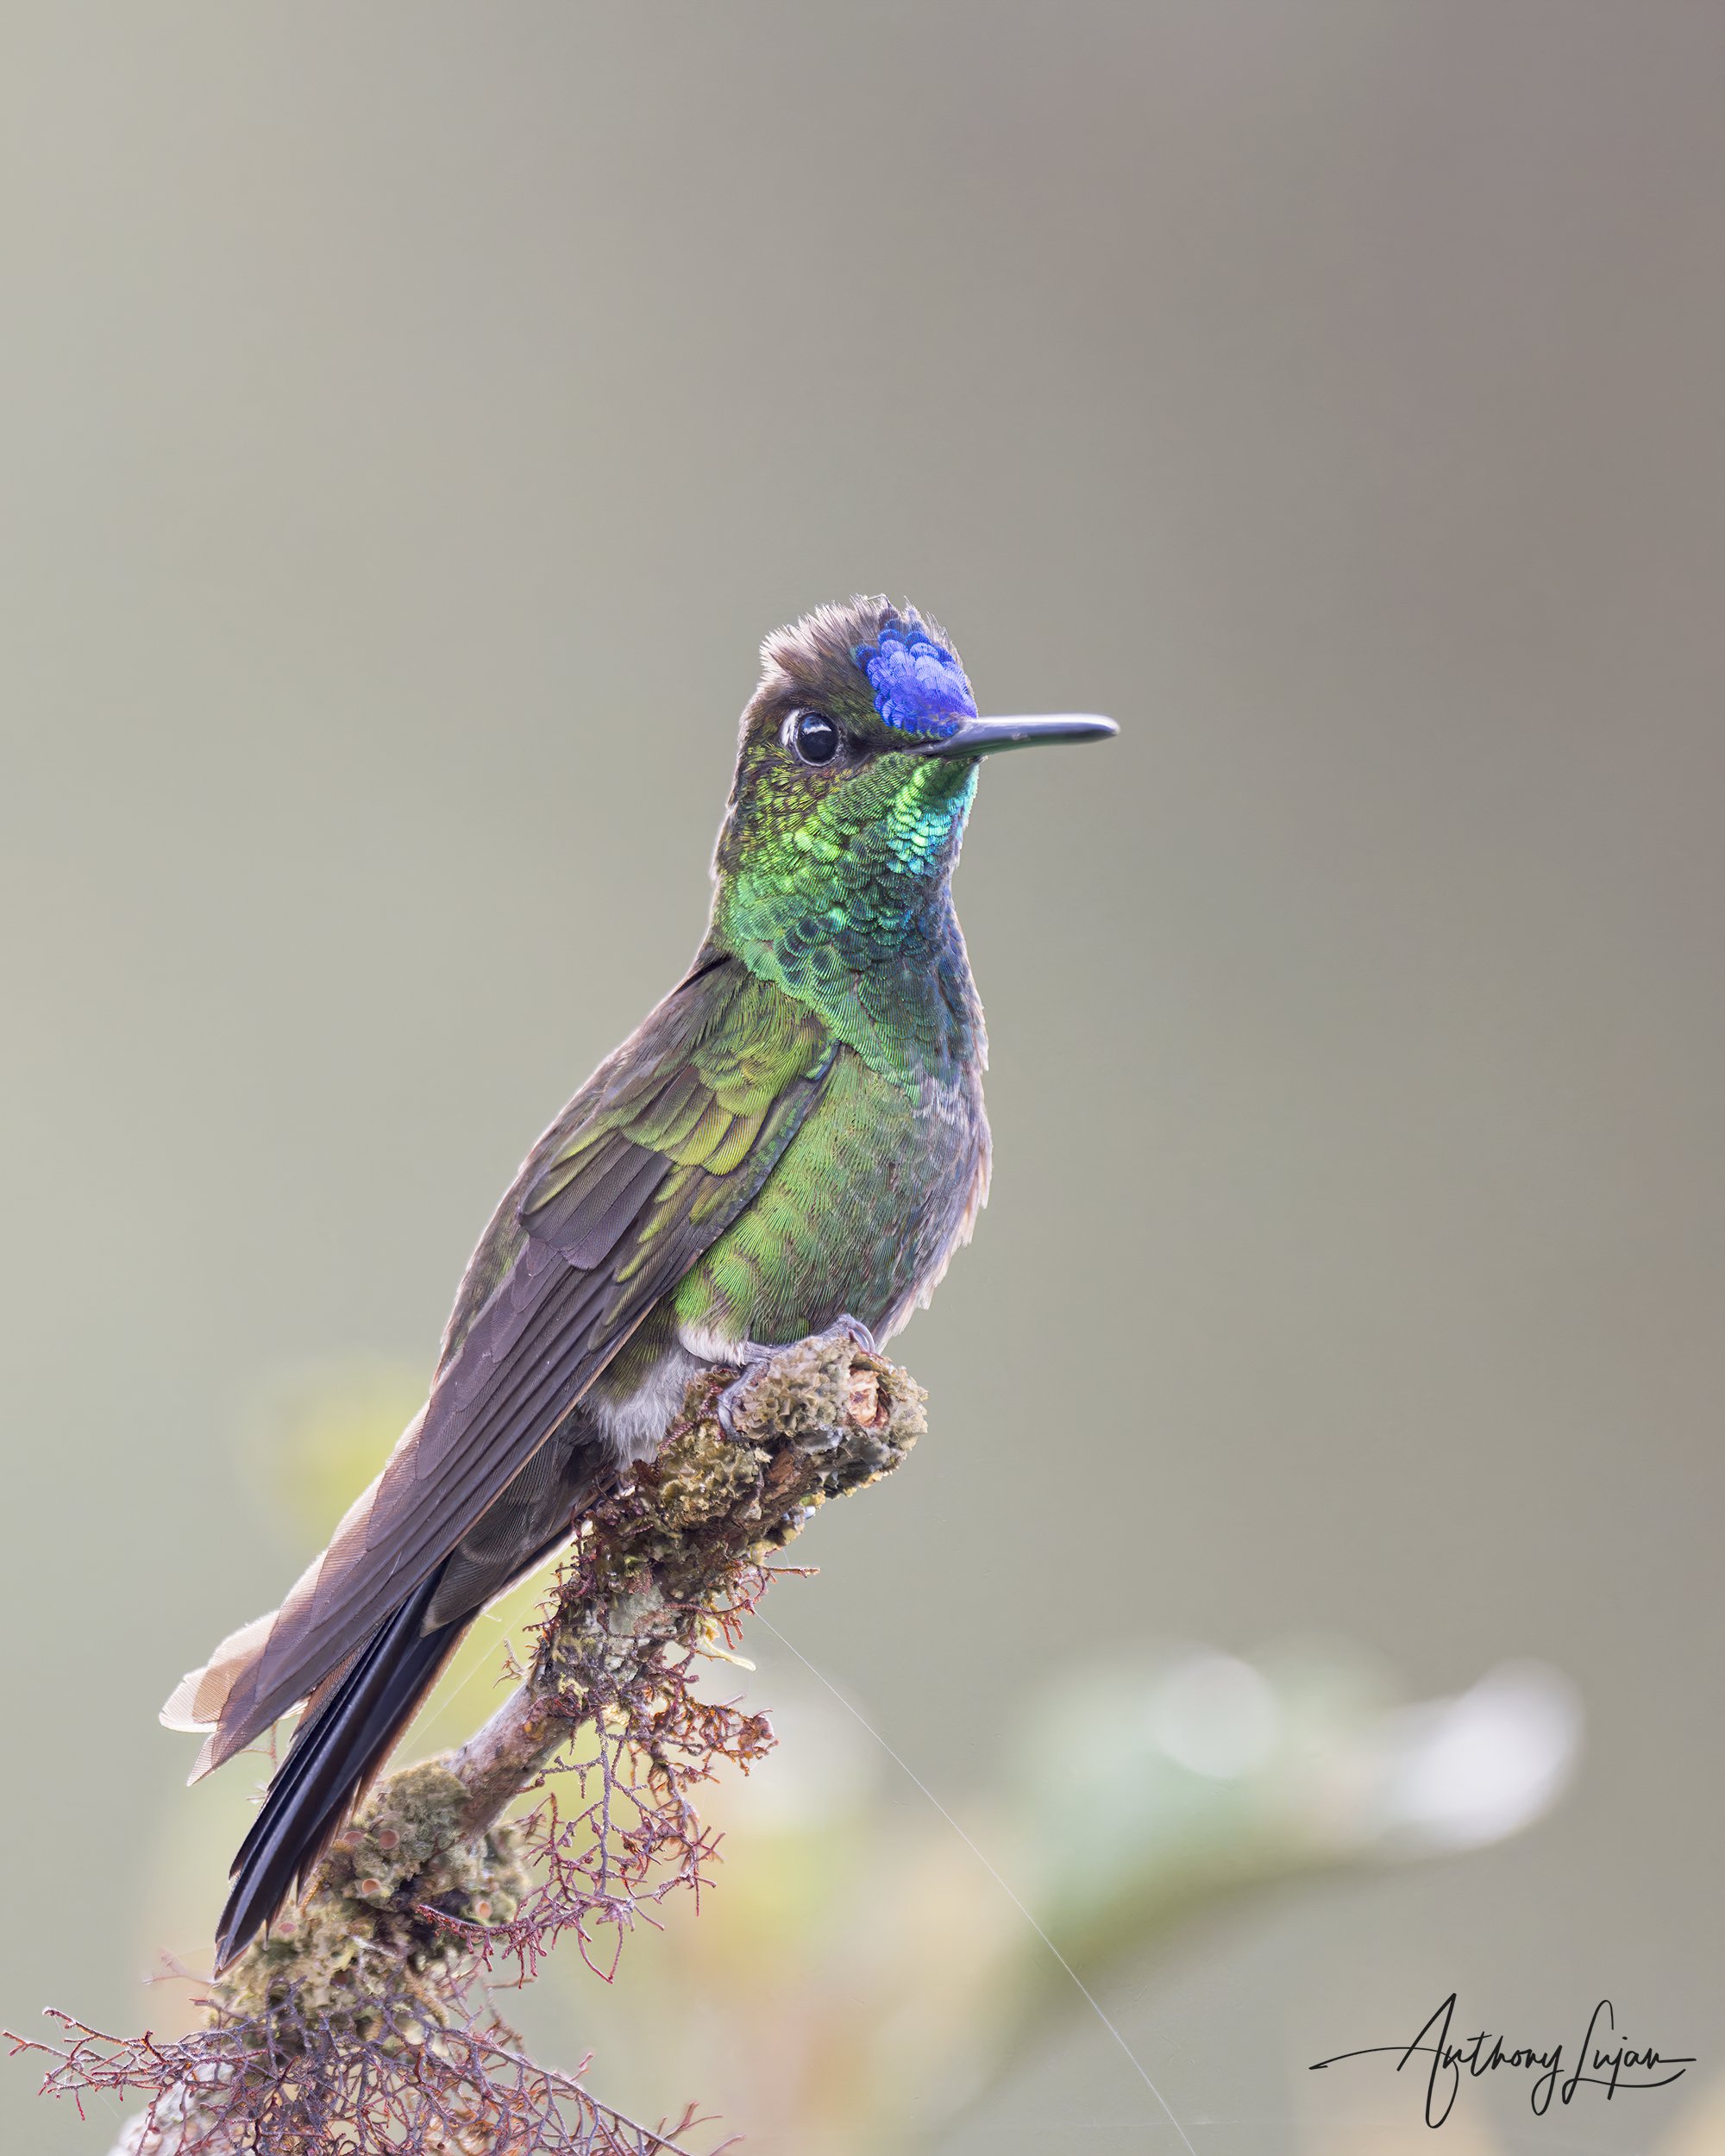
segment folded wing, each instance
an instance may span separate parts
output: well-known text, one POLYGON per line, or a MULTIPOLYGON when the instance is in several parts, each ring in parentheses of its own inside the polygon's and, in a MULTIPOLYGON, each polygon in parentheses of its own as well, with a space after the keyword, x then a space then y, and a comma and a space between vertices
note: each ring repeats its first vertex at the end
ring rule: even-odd
POLYGON ((819 1094, 836 1049, 814 1014, 726 958, 695 971, 593 1077, 531 1153, 469 1266, 425 1409, 273 1619, 259 1620, 223 1642, 206 1670, 188 1676, 163 1711, 165 1720, 212 1730, 196 1771, 220 1764, 320 1683, 417 1589, 568 1413, 659 1300, 757 1194, 819 1094))

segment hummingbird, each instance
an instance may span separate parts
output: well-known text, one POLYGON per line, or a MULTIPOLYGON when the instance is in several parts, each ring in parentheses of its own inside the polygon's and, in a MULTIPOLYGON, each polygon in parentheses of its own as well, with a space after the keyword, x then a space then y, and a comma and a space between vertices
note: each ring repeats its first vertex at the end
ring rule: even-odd
POLYGON ((933 620, 876 597, 818 609, 765 639, 760 680, 743 714, 735 774, 712 862, 714 893, 706 935, 684 977, 584 1084, 532 1148, 485 1231, 462 1277, 423 1407, 279 1609, 233 1633, 171 1695, 160 1719, 207 1734, 191 1779, 223 1764, 298 1705, 298 1724, 234 1863, 216 1944, 218 1971, 279 1911, 376 1776, 476 1614, 561 1549, 590 1507, 660 1444, 693 1376, 716 1366, 744 1369, 767 1350, 837 1328, 872 1349, 925 1304, 987 1199, 992 1149, 982 1093, 987 1034, 950 887, 983 758, 1003 750, 1109 736, 1114 723, 1094 715, 982 718, 954 646, 933 620))

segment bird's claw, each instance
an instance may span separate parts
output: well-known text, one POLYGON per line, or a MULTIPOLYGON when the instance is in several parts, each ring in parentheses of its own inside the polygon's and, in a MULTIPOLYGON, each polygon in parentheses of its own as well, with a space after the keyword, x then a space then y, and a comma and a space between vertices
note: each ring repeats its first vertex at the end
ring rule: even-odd
MULTIPOLYGON (((741 1436, 735 1419, 746 1393, 762 1368, 783 1349, 744 1341, 731 1351, 741 1368, 738 1375, 718 1395, 713 1407, 714 1416, 725 1436, 736 1442, 741 1436)), ((873 1357, 881 1353, 870 1328, 848 1313, 843 1313, 828 1326, 805 1338, 819 1344, 844 1338, 860 1352, 873 1357)))
POLYGON ((712 1411, 724 1435, 734 1442, 742 1439, 735 1416, 750 1386, 775 1351, 744 1342, 734 1351, 735 1360, 742 1365, 738 1376, 718 1394, 712 1411))
POLYGON ((809 1336, 813 1340, 823 1343, 842 1338, 848 1339, 860 1352, 877 1357, 881 1351, 870 1329, 860 1320, 847 1313, 843 1313, 820 1332, 809 1336))

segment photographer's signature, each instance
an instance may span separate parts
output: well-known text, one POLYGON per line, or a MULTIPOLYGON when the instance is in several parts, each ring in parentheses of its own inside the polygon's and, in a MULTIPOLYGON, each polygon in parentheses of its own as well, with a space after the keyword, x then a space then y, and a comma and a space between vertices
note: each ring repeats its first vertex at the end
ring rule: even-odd
POLYGON ((1395 2055, 1398 2073, 1418 2056, 1429 2057, 1423 2115, 1428 2128, 1441 2127, 1454 2104, 1464 2071, 1474 2079, 1507 2068, 1534 2075, 1528 2096, 1534 2114, 1544 2116, 1555 2095, 1566 2107, 1582 2088, 1603 2088, 1608 2101, 1622 2092, 1663 2088, 1679 2078, 1694 2058, 1662 2055, 1656 2048, 1617 2042, 1614 2007, 1608 1998, 1596 2005, 1571 2065, 1561 2042, 1543 2049, 1526 2044, 1511 2046, 1505 2037, 1483 2030, 1454 2042, 1451 2040, 1458 1997, 1452 1992, 1407 2045, 1382 2045, 1342 2053, 1316 2063, 1308 2070, 1320 2071, 1350 2059, 1383 2054, 1395 2055))

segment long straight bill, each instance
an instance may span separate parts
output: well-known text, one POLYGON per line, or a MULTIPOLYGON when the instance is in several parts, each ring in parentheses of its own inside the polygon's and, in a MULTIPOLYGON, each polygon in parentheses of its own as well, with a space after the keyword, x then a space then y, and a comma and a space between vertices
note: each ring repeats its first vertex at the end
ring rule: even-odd
POLYGON ((953 734, 920 748, 917 753, 941 758, 972 757, 1020 748, 1098 740, 1117 735, 1119 729, 1112 718, 1093 714, 1059 714, 979 718, 963 723, 953 734))

